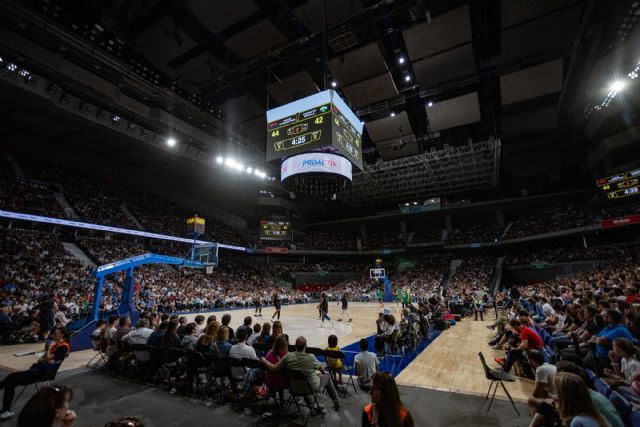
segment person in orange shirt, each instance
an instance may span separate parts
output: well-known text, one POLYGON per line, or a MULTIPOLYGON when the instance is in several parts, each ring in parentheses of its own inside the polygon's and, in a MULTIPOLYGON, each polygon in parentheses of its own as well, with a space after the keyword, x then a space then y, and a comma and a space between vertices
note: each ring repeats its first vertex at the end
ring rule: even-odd
POLYGON ((415 425, 412 417, 410 413, 401 402, 398 389, 394 379, 390 373, 386 372, 376 372, 372 377, 371 392, 372 402, 364 407, 362 415, 362 427, 414 427, 415 425))

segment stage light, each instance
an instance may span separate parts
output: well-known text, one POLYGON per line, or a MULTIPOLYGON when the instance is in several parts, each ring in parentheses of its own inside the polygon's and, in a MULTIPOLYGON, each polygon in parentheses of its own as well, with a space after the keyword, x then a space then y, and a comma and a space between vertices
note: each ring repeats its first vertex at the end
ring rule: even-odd
POLYGON ((253 170, 251 167, 247 167, 246 172, 250 174, 254 171, 253 170))
POLYGON ((220 156, 219 155, 216 159, 216 161, 218 164, 222 164, 224 162, 224 158, 220 156))
POLYGON ((337 88, 337 83, 336 81, 332 81, 331 84, 331 86, 335 88, 336 86, 337 88))
POLYGON ((409 74, 405 75, 404 81, 405 80, 407 82, 411 81, 411 77, 409 74))
POLYGON ((395 112, 391 112, 390 115, 390 117, 395 117, 395 112))
POLYGON ((418 205, 418 202, 413 202, 413 205, 418 205))
POLYGON ((620 80, 615 80, 610 86, 610 90, 616 92, 623 90, 626 85, 626 84, 624 81, 620 80))
POLYGON ((399 64, 404 64, 405 62, 405 58, 402 56, 401 55, 398 59, 399 64))
POLYGON ((173 138, 168 138, 167 141, 167 145, 170 147, 174 147, 176 144, 176 140, 173 138))
POLYGON ((225 163, 226 166, 230 167, 234 165, 235 163, 234 159, 230 158, 226 158, 224 163, 225 163))
POLYGON ((431 101, 429 101, 427 105, 428 107, 432 107, 433 106, 433 102, 431 101))
POLYGON ((409 203, 405 203, 405 206, 409 206, 410 204, 409 203))
POLYGON ((257 169, 255 169, 253 173, 255 174, 253 175, 259 176, 261 172, 257 169))

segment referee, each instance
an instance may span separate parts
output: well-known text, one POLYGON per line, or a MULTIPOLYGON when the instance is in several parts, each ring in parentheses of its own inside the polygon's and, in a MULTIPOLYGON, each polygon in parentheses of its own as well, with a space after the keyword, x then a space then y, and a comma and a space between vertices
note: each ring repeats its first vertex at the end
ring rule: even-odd
POLYGON ((338 320, 338 321, 342 321, 342 316, 346 313, 349 319, 348 322, 352 322, 352 318, 348 310, 348 292, 345 291, 342 295, 341 302, 337 305, 342 304, 342 311, 341 316, 338 320))

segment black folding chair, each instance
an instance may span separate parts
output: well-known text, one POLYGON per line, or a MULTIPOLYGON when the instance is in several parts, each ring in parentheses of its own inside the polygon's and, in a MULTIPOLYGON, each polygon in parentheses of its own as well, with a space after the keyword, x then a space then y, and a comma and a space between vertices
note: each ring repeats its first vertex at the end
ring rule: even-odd
POLYGON ((53 381, 54 383, 58 371, 64 359, 60 361, 54 363, 54 367, 50 374, 31 383, 24 385, 20 393, 14 399, 13 403, 17 402, 22 395, 29 386, 34 385, 37 391, 41 390, 40 389, 38 384, 41 383, 45 386, 49 386, 53 381))
POLYGON ((325 358, 340 359, 342 363, 342 368, 336 372, 342 372, 346 377, 346 385, 341 391, 343 398, 346 398, 347 394, 348 387, 351 385, 356 393, 357 395, 358 393, 355 382, 351 373, 352 368, 344 352, 340 351, 332 350, 325 350, 324 352, 325 358))
POLYGON ((92 334, 91 338, 93 349, 96 353, 87 363, 86 366, 91 369, 96 369, 104 367, 108 361, 107 355, 101 350, 101 346, 104 338, 100 336, 93 336, 92 334))
POLYGON ((509 373, 495 370, 490 368, 487 364, 481 351, 478 355, 482 363, 486 378, 491 381, 490 387, 484 401, 487 400, 492 389, 495 383, 495 387, 487 411, 489 412, 497 391, 498 385, 502 386, 503 389, 514 409, 519 416, 520 414, 511 396, 503 383, 504 381, 511 382, 515 382, 515 377, 509 373))
MULTIPOLYGON (((302 371, 290 370, 286 370, 286 373, 289 380, 289 386, 290 396, 285 405, 284 414, 286 415, 292 404, 295 404, 298 412, 300 412, 300 407, 297 398, 302 398, 309 410, 309 414, 305 418, 304 426, 306 426, 311 414, 314 414, 316 410, 320 408, 317 397, 319 392, 313 389, 306 376, 302 371), (314 404, 313 408, 310 403, 314 404)), ((324 412, 320 411, 321 416, 324 418, 324 412)))

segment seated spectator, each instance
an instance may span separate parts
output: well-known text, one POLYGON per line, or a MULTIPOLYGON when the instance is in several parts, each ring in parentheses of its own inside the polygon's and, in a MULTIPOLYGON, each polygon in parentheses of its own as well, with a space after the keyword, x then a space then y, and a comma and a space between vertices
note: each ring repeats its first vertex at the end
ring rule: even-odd
POLYGON ((169 322, 163 320, 158 326, 155 332, 151 333, 147 341, 147 345, 152 346, 158 347, 162 346, 164 334, 167 329, 169 322))
POLYGON ((617 338, 625 338, 631 342, 633 338, 627 328, 622 322, 623 318, 622 314, 618 311, 614 309, 607 309, 605 317, 606 327, 602 329, 599 333, 590 340, 590 343, 596 344, 595 352, 589 352, 585 358, 584 362, 584 366, 597 372, 599 376, 603 376, 605 368, 612 369, 609 357, 609 353, 612 349, 613 340, 617 338))
MULTIPOLYGON (((306 339, 301 336, 296 339, 295 347, 297 351, 289 353, 276 364, 272 364, 263 357, 262 361, 270 372, 277 372, 283 369, 294 370, 302 372, 306 377, 313 391, 318 391, 325 389, 334 403, 334 407, 336 411, 341 407, 335 387, 329 376, 325 371, 323 367, 314 355, 306 353, 307 343, 306 339), (316 371, 320 371, 319 375, 316 371)), ((312 403, 307 396, 305 399, 307 404, 310 408, 312 403)), ((318 413, 323 408, 313 408, 314 413, 318 413)))
POLYGON ((195 351, 197 342, 197 339, 195 335, 196 329, 196 325, 193 321, 185 326, 181 340, 181 347, 190 350, 195 351))
POLYGON ((215 347, 217 339, 220 326, 219 322, 215 321, 211 321, 207 326, 204 333, 200 337, 197 343, 197 351, 204 353, 208 353, 215 352, 215 347))
POLYGON ((240 329, 244 329, 246 337, 249 337, 252 333, 252 326, 251 328, 252 321, 252 317, 250 316, 246 316, 243 321, 243 325, 237 328, 236 334, 240 329))
POLYGON ((19 415, 17 425, 19 427, 51 427, 55 426, 66 427, 72 427, 77 417, 75 412, 69 409, 69 405, 73 397, 73 393, 71 389, 61 385, 51 385, 43 388, 33 395, 25 405, 19 415))
POLYGON ((266 344, 270 344, 271 342, 271 324, 268 322, 264 322, 261 333, 257 340, 257 342, 266 344))
MULTIPOLYGON (((520 343, 516 346, 509 349, 503 365, 504 372, 509 372, 514 363, 518 360, 522 360, 522 355, 525 350, 538 350, 543 348, 544 344, 542 340, 538 334, 527 326, 523 325, 519 319, 514 319, 510 321, 510 325, 514 332, 519 335, 520 343)), ((533 374, 528 364, 523 364, 523 374, 528 378, 533 378, 533 374)))
MULTIPOLYGON (((254 349, 246 344, 247 334, 247 328, 238 328, 236 335, 237 343, 230 348, 229 356, 236 359, 246 359, 259 360, 254 349)), ((262 369, 249 369, 245 371, 242 367, 232 367, 231 370, 232 377, 237 380, 244 380, 244 391, 247 392, 251 384, 258 380, 258 371, 262 372, 262 369)))
MULTIPOLYGON (((289 386, 288 378, 284 372, 276 372, 266 371, 266 383, 269 390, 277 394, 280 400, 280 405, 284 407, 285 402, 284 397, 284 390, 288 388, 289 386)), ((285 336, 278 336, 274 341, 272 349, 266 355, 265 359, 272 364, 276 365, 287 355, 289 343, 288 340, 285 336)))
POLYGON ((273 322, 271 334, 272 340, 275 340, 275 338, 283 334, 283 326, 281 320, 277 320, 273 322))
POLYGON ((162 338, 162 346, 164 353, 164 358, 168 357, 169 354, 173 348, 181 348, 181 344, 180 339, 177 334, 178 322, 174 320, 169 321, 169 322, 162 338))
POLYGON ((131 331, 131 320, 129 316, 120 316, 118 327, 115 334, 114 340, 116 344, 116 351, 119 355, 125 353, 127 349, 124 348, 122 344, 122 338, 126 335, 131 331))
POLYGON ((253 332, 247 340, 247 345, 253 346, 254 343, 256 343, 260 335, 262 328, 262 327, 259 323, 255 323, 253 328, 253 332))
POLYGON ((106 324, 104 320, 101 319, 96 322, 96 326, 95 330, 91 333, 92 343, 94 349, 99 349, 104 350, 101 346, 101 342, 103 341, 106 324))
POLYGON ((149 337, 154 333, 149 327, 149 320, 145 318, 141 318, 137 323, 135 329, 131 330, 126 334, 122 337, 121 341, 129 345, 138 344, 147 344, 149 337))
POLYGON ((602 415, 594 405, 589 394, 588 389, 583 380, 577 375, 565 372, 557 372, 555 379, 555 385, 558 395, 558 412, 564 425, 571 427, 609 427, 609 423, 604 419, 602 415))
POLYGON ((30 369, 26 371, 10 373, 0 384, 0 388, 4 388, 3 406, 0 415, 0 420, 4 420, 12 417, 16 414, 11 411, 11 407, 17 386, 30 384, 41 381, 53 379, 61 362, 66 358, 70 351, 70 331, 65 328, 59 328, 54 331, 52 344, 44 355, 39 359, 37 363, 32 365, 30 369))
POLYGON ((199 337, 204 333, 206 326, 204 322, 206 318, 202 315, 197 315, 194 320, 196 327, 195 336, 199 337))
POLYGON ((355 356, 354 361, 358 384, 361 389, 368 392, 371 388, 371 377, 378 371, 380 363, 379 360, 374 353, 368 351, 369 345, 367 340, 363 338, 359 343, 360 349, 361 351, 355 356))
POLYGON ((67 310, 68 312, 67 307, 63 306, 60 306, 54 317, 57 326, 61 326, 66 327, 71 321, 72 320, 66 317, 67 310))
POLYGON ((229 314, 224 314, 221 321, 222 325, 228 329, 229 336, 228 340, 234 340, 235 338, 234 330, 229 326, 231 319, 231 315, 229 314))
POLYGON ((230 348, 231 350, 232 345, 229 341, 229 333, 230 329, 225 326, 221 326, 218 331, 218 335, 217 340, 215 346, 215 352, 220 356, 229 356, 230 348))
POLYGON ((640 402, 640 396, 630 386, 632 381, 637 381, 640 377, 640 362, 635 355, 636 351, 631 341, 624 338, 617 338, 613 340, 613 348, 609 355, 613 370, 609 369, 604 369, 604 374, 606 376, 602 379, 606 382, 629 400, 634 403, 640 402))
POLYGON ((106 351, 108 357, 114 356, 117 352, 117 348, 115 339, 117 331, 118 316, 113 315, 109 317, 107 325, 105 331, 104 336, 107 342, 107 346, 106 351))
POLYGON ((387 372, 376 372, 371 379, 371 394, 372 402, 364 407, 362 414, 362 427, 414 427, 414 422, 412 416, 402 403, 396 383, 391 374, 387 372))
MULTIPOLYGON (((331 380, 336 384, 343 384, 342 375, 342 363, 341 359, 333 358, 326 357, 327 366, 330 370, 331 380), (338 375, 335 375, 337 371, 338 375)), ((335 351, 339 351, 341 349, 338 345, 338 337, 333 334, 328 337, 328 345, 325 350, 335 351)))
MULTIPOLYGON (((562 373, 562 372, 574 374, 580 377, 588 389, 589 396, 594 406, 602 415, 611 427, 623 427, 624 424, 618 412, 615 407, 607 397, 592 388, 591 381, 582 367, 570 361, 561 360, 557 364, 557 373, 562 373)), ((551 419, 559 419, 559 414, 556 413, 555 418, 548 418, 551 419)), ((554 408, 547 408, 552 410, 554 408)))
POLYGON ((104 425, 104 427, 145 427, 144 421, 143 417, 132 416, 128 416, 118 420, 110 422, 104 425))
POLYGON ((551 425, 555 419, 550 416, 549 408, 547 400, 556 395, 554 386, 554 382, 556 371, 556 366, 544 362, 544 357, 541 351, 537 350, 530 350, 525 353, 529 364, 535 372, 535 382, 531 397, 528 400, 528 404, 534 416, 529 427, 537 427, 545 425, 551 425))
POLYGON ((178 323, 177 334, 180 335, 184 335, 184 329, 186 328, 187 324, 187 320, 186 316, 180 316, 178 319, 178 323))

